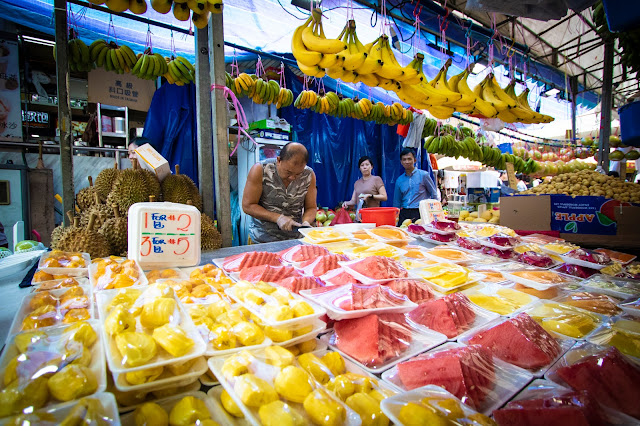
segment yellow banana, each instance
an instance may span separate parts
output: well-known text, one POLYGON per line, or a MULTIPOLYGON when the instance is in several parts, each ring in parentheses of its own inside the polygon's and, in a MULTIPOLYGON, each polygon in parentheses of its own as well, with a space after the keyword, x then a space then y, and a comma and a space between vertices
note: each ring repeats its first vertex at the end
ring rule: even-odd
POLYGON ((514 108, 517 106, 517 102, 506 94, 502 88, 498 84, 493 74, 491 74, 491 78, 488 81, 493 91, 498 98, 503 102, 508 105, 509 108, 514 108))
POLYGON ((307 66, 299 62, 297 62, 298 66, 303 73, 310 76, 319 78, 324 76, 325 74, 325 70, 316 65, 317 66, 307 66))
POLYGON ((348 47, 340 40, 341 34, 339 35, 338 39, 327 39, 324 33, 321 20, 322 18, 322 14, 321 10, 316 8, 312 11, 313 23, 313 27, 309 26, 305 27, 302 31, 302 39, 307 49, 325 54, 339 53, 348 47))
POLYGON ((362 74, 358 73, 358 77, 356 78, 355 82, 361 82, 370 87, 378 87, 379 83, 380 83, 378 77, 374 74, 362 74))
POLYGON ((474 92, 476 95, 492 105, 499 113, 508 109, 510 107, 505 103, 494 93, 493 89, 489 83, 490 79, 493 78, 492 74, 488 74, 486 78, 479 84, 474 88, 474 92))
POLYGON ((318 64, 323 58, 323 53, 307 49, 302 38, 302 31, 308 28, 312 21, 312 16, 307 21, 295 30, 291 41, 292 52, 298 63, 301 63, 308 67, 312 67, 318 64))
MULTIPOLYGON (((321 68, 331 68, 337 66, 341 66, 344 61, 344 56, 340 56, 344 53, 342 52, 336 54, 322 54, 322 59, 316 64, 321 68)), ((316 53, 318 52, 313 52, 316 53)))
POLYGON ((487 118, 491 118, 496 116, 498 112, 493 106, 476 95, 469 87, 467 81, 468 77, 470 74, 469 67, 460 74, 452 77, 449 81, 449 87, 453 87, 454 83, 457 90, 464 98, 472 98, 473 100, 471 105, 474 109, 469 113, 474 114, 478 114, 487 118))
POLYGON ((345 60, 343 66, 347 71, 353 71, 358 69, 363 64, 366 59, 368 54, 365 50, 365 46, 358 39, 355 31, 356 29, 356 24, 354 20, 350 20, 348 24, 347 36, 348 40, 348 54, 345 54, 345 60))
POLYGON ((400 80, 404 74, 403 68, 398 65, 393 52, 388 41, 388 36, 384 35, 380 37, 382 37, 381 54, 382 65, 380 69, 376 72, 377 75, 384 78, 392 80, 400 80))
POLYGON ((347 72, 346 71, 342 66, 337 66, 326 69, 326 75, 334 79, 342 79, 343 75, 347 72))
MULTIPOLYGON (((372 74, 377 72, 382 66, 382 61, 381 57, 382 49, 380 44, 382 39, 380 36, 378 39, 371 43, 365 46, 365 50, 368 54, 363 64, 355 70, 360 76, 372 74), (366 46, 370 46, 368 50, 367 50, 366 46)), ((365 83, 371 87, 376 87, 370 85, 365 83)))
MULTIPOLYGON (((446 106, 454 108, 460 106, 465 106, 464 102, 462 102, 462 95, 456 91, 451 90, 447 84, 446 75, 448 68, 451 63, 451 59, 448 59, 440 70, 436 77, 428 83, 430 85, 441 92, 441 93, 446 95, 448 99, 444 106, 446 106)), ((467 99, 467 105, 471 103, 471 99, 467 99)))

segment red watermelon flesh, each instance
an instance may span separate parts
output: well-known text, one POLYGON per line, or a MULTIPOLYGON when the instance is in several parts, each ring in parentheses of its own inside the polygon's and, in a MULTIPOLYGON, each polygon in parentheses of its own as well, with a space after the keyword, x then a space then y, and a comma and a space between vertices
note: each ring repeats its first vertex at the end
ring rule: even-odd
POLYGON ((454 321, 450 312, 449 307, 444 298, 425 302, 408 314, 410 319, 417 323, 444 334, 449 338, 453 338, 459 334, 457 325, 454 321))
POLYGON ((604 352, 584 358, 569 366, 562 367, 557 370, 558 375, 575 390, 584 390, 597 400, 605 405, 640 419, 640 404, 638 404, 638 395, 640 395, 640 369, 629 361, 614 347, 610 347, 604 352))
POLYGON ((400 305, 406 301, 406 297, 399 296, 392 293, 385 287, 378 285, 350 284, 350 290, 353 309, 371 309, 394 306, 400 305))
POLYGON ((302 290, 307 290, 324 287, 326 285, 320 279, 312 277, 296 276, 291 276, 277 281, 277 284, 297 294, 302 290))
POLYGON ((360 282, 351 275, 341 268, 337 268, 328 272, 320 277, 320 279, 329 285, 337 285, 337 286, 356 283, 360 282))
POLYGON ((561 351, 560 346, 554 338, 527 314, 524 313, 484 331, 479 332, 470 339, 469 343, 482 346, 488 349, 497 357, 507 362, 526 369, 537 369, 549 365, 561 351))
POLYGON ((328 255, 320 256, 320 257, 311 259, 301 264, 301 267, 307 275, 320 276, 334 269, 339 268, 338 262, 348 260, 348 258, 343 255, 330 254, 328 255))
POLYGON ((459 293, 453 293, 451 296, 456 310, 460 316, 465 318, 466 325, 464 326, 469 326, 475 322, 476 317, 475 313, 471 307, 471 302, 465 294, 459 293))
POLYGON ((286 249, 280 252, 279 253, 283 260, 291 262, 302 262, 307 261, 311 259, 316 259, 317 257, 329 254, 329 251, 325 248, 320 246, 312 245, 299 245, 286 249))
POLYGON ((408 297, 408 299, 415 303, 419 304, 428 300, 434 299, 434 296, 428 285, 423 282, 414 280, 394 280, 383 284, 396 293, 402 294, 408 297))
POLYGON ((255 266, 265 265, 280 266, 281 262, 279 257, 276 253, 256 251, 258 252, 248 252, 226 258, 222 268, 227 272, 237 272, 243 269, 255 266))
POLYGON ((547 425, 578 426, 600 425, 606 422, 598 404, 591 398, 587 392, 571 392, 563 395, 533 400, 522 400, 510 402, 503 408, 493 412, 494 418, 500 426, 524 426, 547 425))
POLYGON ((294 276, 299 276, 299 274, 293 267, 285 266, 276 266, 265 265, 261 266, 257 266, 244 269, 239 274, 240 279, 251 282, 257 282, 261 281, 274 283, 286 278, 294 276))
POLYGON ((466 329, 469 322, 467 317, 461 309, 459 300, 454 296, 455 292, 454 294, 445 296, 445 299, 449 307, 451 314, 460 331, 466 329))
POLYGON ((373 280, 392 280, 398 278, 403 278, 408 277, 408 272, 397 262, 389 258, 381 256, 371 256, 348 265, 352 270, 373 280))

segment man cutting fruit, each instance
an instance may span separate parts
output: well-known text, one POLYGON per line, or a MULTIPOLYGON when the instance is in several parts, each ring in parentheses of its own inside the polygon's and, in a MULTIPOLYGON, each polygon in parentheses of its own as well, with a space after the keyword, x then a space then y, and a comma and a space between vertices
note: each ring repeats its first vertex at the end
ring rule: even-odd
POLYGON ((250 228, 250 237, 252 242, 260 243, 298 238, 302 235, 297 231, 301 227, 310 227, 316 216, 316 200, 317 192, 315 175, 312 169, 307 166, 308 158, 308 151, 302 144, 291 142, 285 145, 276 159, 268 159, 255 164, 250 170, 248 176, 242 199, 242 208, 244 212, 252 217, 250 228))

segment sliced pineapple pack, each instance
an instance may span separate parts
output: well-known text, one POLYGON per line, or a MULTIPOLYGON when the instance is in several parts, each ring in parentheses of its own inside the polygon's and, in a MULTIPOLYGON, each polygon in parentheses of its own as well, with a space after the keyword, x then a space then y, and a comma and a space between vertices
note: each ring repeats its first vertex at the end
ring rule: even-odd
POLYGON ((93 289, 97 291, 123 288, 135 286, 143 286, 149 283, 142 269, 135 260, 122 258, 120 257, 112 256, 107 258, 95 259, 89 267, 89 278, 93 289))

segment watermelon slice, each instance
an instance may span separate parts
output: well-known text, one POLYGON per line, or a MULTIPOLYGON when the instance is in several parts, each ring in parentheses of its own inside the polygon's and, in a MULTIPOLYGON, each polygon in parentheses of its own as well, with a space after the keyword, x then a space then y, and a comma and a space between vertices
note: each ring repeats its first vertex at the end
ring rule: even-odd
POLYGON ((281 264, 280 258, 276 253, 256 251, 257 252, 251 252, 243 253, 226 258, 223 264, 223 269, 227 272, 237 272, 243 269, 255 266, 267 265, 276 266, 280 266, 281 264))
POLYGON ((455 293, 439 299, 431 300, 424 303, 408 314, 410 319, 417 323, 444 334, 449 338, 453 338, 467 329, 469 325, 475 321, 475 312, 468 307, 469 303, 465 296, 455 293))
POLYGON ((360 274, 373 280, 391 280, 408 277, 408 272, 397 262, 389 258, 381 256, 371 256, 349 264, 350 269, 360 274))
POLYGON ((299 245, 283 250, 278 253, 283 260, 290 262, 302 262, 317 258, 318 257, 329 254, 329 251, 325 248, 320 246, 314 245, 299 245))
POLYGON ((343 255, 329 254, 325 255, 305 261, 300 266, 304 273, 311 276, 319 276, 323 275, 332 270, 339 268, 338 262, 348 260, 348 258, 343 255))
POLYGON ((406 296, 398 295, 392 292, 386 287, 378 285, 350 284, 350 290, 352 301, 351 305, 353 310, 364 309, 371 309, 395 306, 400 305, 407 300, 406 296))
POLYGON ((291 291, 297 294, 302 290, 307 290, 317 288, 321 288, 327 285, 318 278, 301 276, 291 276, 280 280, 275 283, 280 286, 286 288, 291 291))
POLYGON ((640 395, 640 370, 637 365, 630 362, 614 347, 610 347, 605 351, 582 359, 571 365, 559 368, 557 374, 576 391, 586 391, 597 400, 605 405, 634 417, 640 419, 640 404, 638 404, 638 395, 640 395))
POLYGON ((328 272, 319 278, 328 285, 337 285, 356 284, 360 282, 347 272, 343 268, 339 267, 328 272))
POLYGON ((419 304, 435 297, 430 288, 426 283, 414 280, 396 280, 383 283, 385 285, 396 293, 402 294, 408 297, 408 299, 415 303, 419 304))
POLYGON ((261 281, 274 283, 287 278, 301 275, 292 267, 288 266, 277 266, 264 265, 260 266, 256 266, 240 270, 239 279, 255 283, 261 281))

